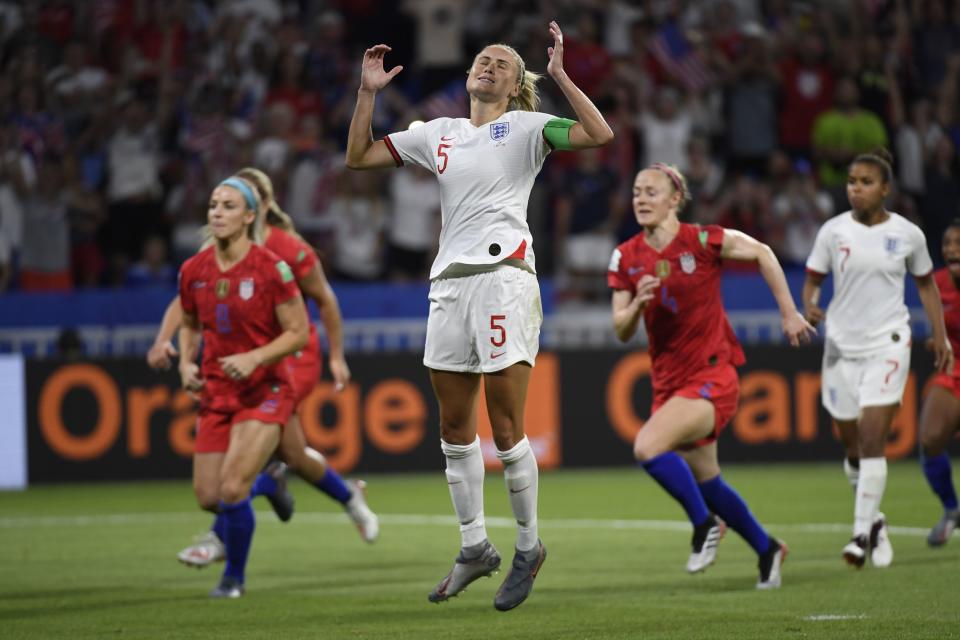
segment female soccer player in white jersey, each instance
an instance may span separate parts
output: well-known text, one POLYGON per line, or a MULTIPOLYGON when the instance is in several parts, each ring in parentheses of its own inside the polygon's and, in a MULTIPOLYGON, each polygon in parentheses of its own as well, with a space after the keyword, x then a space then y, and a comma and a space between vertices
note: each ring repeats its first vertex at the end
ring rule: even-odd
POLYGON ((503 462, 510 502, 518 524, 516 551, 510 570, 493 601, 497 610, 510 610, 526 600, 546 553, 537 531, 538 467, 523 427, 525 397, 538 346, 542 312, 531 237, 526 218, 529 192, 549 150, 597 147, 612 141, 613 132, 588 97, 573 84, 563 67, 563 37, 559 26, 551 21, 547 71, 566 96, 579 122, 538 113, 537 74, 526 70, 524 61, 513 48, 500 44, 487 46, 477 55, 467 73, 466 88, 470 96, 470 118, 440 118, 374 142, 370 128, 375 95, 403 69, 398 66, 387 72, 382 64, 391 47, 381 44, 365 51, 357 102, 349 132, 345 163, 352 169, 371 169, 414 163, 436 174, 441 190, 442 228, 438 255, 431 269, 430 307, 424 358, 439 405, 441 441, 450 493, 460 524, 462 547, 451 572, 428 594, 429 601, 440 602, 457 595, 472 582, 497 570, 502 559, 487 538, 483 514, 484 467, 476 426, 476 407, 482 374, 498 458, 503 462))
POLYGON ((890 190, 892 175, 889 155, 884 151, 856 156, 848 171, 847 193, 852 210, 827 221, 819 231, 809 258, 803 296, 806 317, 814 324, 826 317, 826 336, 822 372, 822 402, 836 423, 846 452, 845 472, 856 493, 853 536, 842 552, 846 562, 860 569, 869 553, 873 566, 886 567, 892 562, 893 553, 880 505, 886 483, 887 467, 883 449, 891 423, 900 403, 909 372, 911 335, 908 309, 904 302, 904 277, 908 271, 915 278, 923 306, 932 327, 936 367, 942 372, 952 368, 953 356, 947 339, 939 295, 932 274, 933 267, 922 230, 898 214, 886 211, 883 203, 890 190), (834 294, 825 314, 818 306, 820 284, 830 271, 834 277, 834 294))

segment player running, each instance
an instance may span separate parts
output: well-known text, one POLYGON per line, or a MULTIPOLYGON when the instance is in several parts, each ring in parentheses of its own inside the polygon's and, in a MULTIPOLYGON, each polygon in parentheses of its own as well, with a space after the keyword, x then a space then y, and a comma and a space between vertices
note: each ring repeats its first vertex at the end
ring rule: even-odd
MULTIPOLYGON (((350 371, 344 356, 339 305, 312 248, 297 234, 290 216, 280 208, 275 199, 272 183, 266 174, 256 168, 244 168, 236 174, 256 187, 264 215, 264 246, 290 265, 301 293, 316 302, 330 345, 330 367, 337 389, 343 388, 350 381, 350 371)), ((294 413, 283 433, 278 451, 285 463, 273 462, 254 481, 250 497, 265 495, 281 521, 288 521, 293 513, 293 499, 286 487, 286 465, 309 483, 341 504, 366 542, 373 543, 379 535, 379 520, 366 503, 366 484, 362 481, 345 481, 330 467, 322 454, 307 445, 298 415, 294 413)), ((322 355, 316 328, 310 322, 308 344, 287 360, 298 406, 315 388, 322 369, 322 355)), ((223 518, 218 515, 210 531, 178 553, 178 559, 186 565, 200 568, 224 559, 223 518)), ((170 356, 177 354, 170 340, 183 317, 178 297, 169 305, 154 344, 147 356, 148 365, 156 369, 168 368, 170 356)))
POLYGON ((200 395, 193 473, 194 490, 200 507, 222 515, 226 565, 220 584, 209 593, 214 598, 237 598, 244 593, 244 574, 256 522, 249 495, 255 478, 279 443, 282 428, 294 410, 294 391, 283 359, 307 344, 309 322, 303 301, 288 265, 258 243, 262 222, 259 199, 250 184, 235 175, 214 188, 208 208, 208 224, 214 243, 184 263, 180 270, 179 291, 183 314, 179 335, 181 350, 179 370, 183 387, 200 395), (201 333, 203 340, 202 365, 196 364, 201 333))
POLYGON ((720 288, 721 260, 756 261, 779 306, 783 331, 793 347, 808 339, 814 329, 798 314, 779 263, 768 246, 741 232, 712 225, 703 227, 679 222, 678 213, 691 198, 685 178, 674 166, 657 163, 637 173, 633 188, 633 209, 642 231, 619 246, 612 255, 607 282, 613 290, 612 311, 616 334, 623 343, 633 338, 642 317, 649 341, 654 398, 650 418, 636 436, 633 453, 647 472, 683 507, 693 527, 692 550, 685 569, 692 574, 703 571, 715 561, 718 545, 728 525, 738 532, 758 555, 758 589, 775 589, 781 585, 781 566, 787 554, 787 545, 766 533, 737 492, 722 480, 716 438, 736 412, 739 394, 736 366, 744 364, 744 356, 723 310, 720 288))
MULTIPOLYGON (((929 485, 940 501, 943 509, 943 515, 927 536, 927 542, 932 548, 945 545, 960 522, 960 510, 952 476, 951 461, 946 450, 948 443, 960 426, 960 371, 955 367, 952 373, 939 372, 934 376, 920 414, 920 434, 923 471, 929 485)), ((941 298, 946 329, 953 353, 960 349, 960 219, 956 219, 945 231, 942 240, 942 254, 946 267, 935 272, 934 277, 941 298)))

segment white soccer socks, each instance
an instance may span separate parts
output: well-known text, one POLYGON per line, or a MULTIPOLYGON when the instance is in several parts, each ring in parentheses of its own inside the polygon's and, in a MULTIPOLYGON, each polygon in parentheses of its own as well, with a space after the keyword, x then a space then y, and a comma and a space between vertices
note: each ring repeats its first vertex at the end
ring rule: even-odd
POLYGON ((850 461, 850 458, 844 457, 843 467, 845 474, 852 489, 856 492, 860 473, 859 460, 858 458, 858 466, 854 466, 850 461))
POLYGON ((446 475, 450 494, 460 525, 462 547, 470 547, 484 542, 487 538, 484 518, 483 503, 484 465, 478 436, 470 445, 454 445, 441 440, 441 447, 447 460, 446 475))
POLYGON ((538 468, 536 459, 530 446, 528 438, 524 436, 522 440, 508 451, 497 451, 497 455, 505 467, 504 476, 512 509, 518 524, 516 548, 520 551, 527 551, 534 548, 538 542, 537 509, 538 487, 538 468))
POLYGON ((885 489, 887 477, 887 460, 883 457, 876 458, 861 458, 859 468, 859 479, 856 486, 856 492, 854 530, 854 536, 864 535, 869 537, 873 524, 878 517, 880 505, 885 489))

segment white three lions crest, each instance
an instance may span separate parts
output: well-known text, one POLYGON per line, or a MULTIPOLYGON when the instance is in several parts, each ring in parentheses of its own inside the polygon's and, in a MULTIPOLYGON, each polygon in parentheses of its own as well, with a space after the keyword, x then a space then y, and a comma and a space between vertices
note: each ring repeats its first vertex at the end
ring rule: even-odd
POLYGON ((251 299, 254 293, 254 280, 251 278, 245 278, 240 280, 239 289, 239 294, 242 300, 247 300, 251 299))
POLYGON ((490 124, 490 135, 493 141, 498 141, 502 140, 509 135, 510 129, 509 122, 496 122, 490 124))
POLYGON ((686 251, 685 253, 681 254, 679 258, 681 269, 685 274, 692 274, 696 268, 696 261, 694 255, 686 251))

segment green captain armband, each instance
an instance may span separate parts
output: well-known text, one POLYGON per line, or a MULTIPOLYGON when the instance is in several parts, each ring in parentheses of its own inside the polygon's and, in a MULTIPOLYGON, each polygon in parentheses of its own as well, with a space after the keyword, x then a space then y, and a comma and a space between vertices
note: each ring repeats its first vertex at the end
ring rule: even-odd
POLYGON ((555 150, 570 150, 573 148, 570 143, 570 129, 577 121, 564 118, 553 118, 545 124, 543 131, 543 136, 548 145, 555 150))

